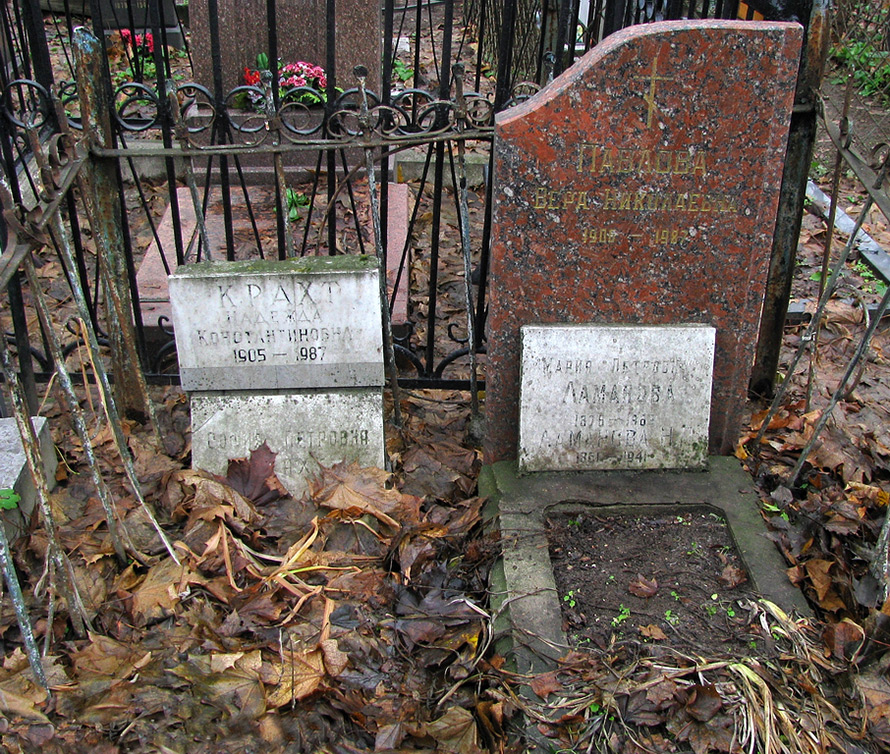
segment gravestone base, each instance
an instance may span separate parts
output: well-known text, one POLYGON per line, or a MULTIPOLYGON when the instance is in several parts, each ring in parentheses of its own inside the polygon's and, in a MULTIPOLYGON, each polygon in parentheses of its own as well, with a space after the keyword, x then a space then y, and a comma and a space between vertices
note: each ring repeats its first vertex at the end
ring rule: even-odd
POLYGON ((275 472, 284 487, 297 499, 308 491, 308 480, 318 474, 321 465, 330 466, 343 461, 384 468, 386 461, 383 422, 383 394, 379 387, 323 391, 311 390, 289 391, 223 391, 190 393, 192 424, 192 466, 224 477, 230 460, 247 457, 264 442, 275 455, 275 472))
MULTIPOLYGON (((786 578, 786 564, 773 543, 765 537, 766 530, 750 478, 734 457, 711 456, 706 471, 627 471, 549 472, 519 475, 516 461, 503 461, 483 467, 479 480, 479 494, 489 499, 485 512, 487 519, 496 519, 502 542, 502 559, 492 571, 491 593, 500 596, 493 609, 503 617, 495 632, 513 646, 497 649, 505 657, 512 650, 520 673, 533 675, 557 669, 557 661, 571 649, 562 628, 561 605, 548 552, 545 519, 550 513, 587 507, 609 513, 641 515, 696 509, 710 509, 723 517, 754 588, 764 597, 784 609, 806 615, 811 612, 803 596, 786 578)), ((535 745, 536 725, 529 725, 528 751, 548 751, 542 741, 535 745)), ((523 689, 532 699, 536 698, 530 688, 523 689)))

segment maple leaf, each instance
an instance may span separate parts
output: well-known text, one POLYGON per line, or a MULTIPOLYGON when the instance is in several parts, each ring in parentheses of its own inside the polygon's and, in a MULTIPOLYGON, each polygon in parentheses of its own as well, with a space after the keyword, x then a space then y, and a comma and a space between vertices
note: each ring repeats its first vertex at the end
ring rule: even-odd
POLYGON ((229 461, 225 480, 228 485, 256 505, 264 505, 290 495, 275 474, 274 468, 276 455, 269 448, 265 441, 261 446, 251 451, 249 459, 237 459, 229 461))
POLYGON ((448 709, 444 715, 436 720, 426 724, 425 733, 435 739, 439 745, 439 749, 456 754, 478 754, 480 750, 478 744, 478 734, 474 716, 467 710, 456 706, 448 709))
POLYGON ((143 581, 132 591, 131 612, 137 625, 142 626, 171 615, 175 606, 189 593, 191 584, 207 586, 207 581, 201 575, 195 572, 186 564, 178 565, 170 558, 150 568, 143 581))
POLYGON ((88 644, 70 655, 74 667, 79 680, 100 676, 120 681, 126 680, 150 660, 152 654, 143 650, 139 647, 125 644, 100 634, 90 633, 88 644))
POLYGON ((388 487, 390 475, 381 469, 371 468, 362 468, 355 462, 349 463, 343 462, 330 467, 322 467, 320 476, 310 482, 310 495, 313 502, 317 505, 359 516, 369 514, 388 526, 398 530, 401 524, 420 523, 419 513, 420 499, 388 487), (400 515, 401 522, 394 519, 391 514, 400 515))
POLYGON ((305 651, 286 653, 284 660, 271 664, 272 675, 276 678, 274 687, 267 693, 266 700, 269 706, 277 708, 305 698, 318 691, 325 676, 324 653, 320 648, 305 651))

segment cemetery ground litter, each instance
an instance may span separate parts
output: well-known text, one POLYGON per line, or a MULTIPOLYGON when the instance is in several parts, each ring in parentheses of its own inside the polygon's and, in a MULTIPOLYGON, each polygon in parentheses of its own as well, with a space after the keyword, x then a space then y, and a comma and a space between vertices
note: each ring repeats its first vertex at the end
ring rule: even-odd
MULTIPOLYGON (((802 587, 816 616, 793 617, 750 596, 718 521, 689 511, 648 519, 615 519, 588 512, 552 522, 568 535, 560 545, 579 571, 586 553, 614 552, 613 561, 599 560, 594 580, 559 582, 566 626, 580 641, 553 672, 523 678, 512 671, 488 599, 488 572, 498 553, 497 537, 482 521, 483 502, 474 493, 481 456, 468 436, 468 398, 458 393, 403 394, 404 429, 387 428, 393 474, 342 465, 323 470, 302 501, 288 498, 271 472, 271 458, 262 450, 232 466, 225 480, 190 470, 188 400, 178 388, 155 389, 161 443, 149 426, 125 420, 124 427, 144 492, 173 542, 177 562, 165 550, 127 485, 96 392, 82 395, 102 468, 135 552, 127 563, 118 563, 76 439, 51 388, 44 406, 62 462, 52 505, 90 629, 78 637, 69 626, 66 605, 49 602, 53 578, 44 573, 47 538, 39 523, 15 551, 52 694, 34 684, 7 599, 0 610, 0 747, 9 752, 150 752, 202 754, 365 751, 520 752, 526 719, 549 741, 552 752, 879 752, 890 746, 890 686, 887 682, 889 605, 877 601, 878 579, 869 573, 888 501, 887 332, 880 332, 857 384, 838 408, 798 485, 785 482, 863 328, 862 305, 879 291, 853 262, 847 274, 849 288, 833 302, 824 322, 810 402, 806 401, 808 369, 790 376, 794 386, 759 450, 751 445, 764 413, 759 403, 737 447, 760 491, 763 515, 790 568, 782 575, 802 587), (605 585, 615 589, 591 609, 583 601, 605 585), (673 547, 653 545, 656 533, 673 547)), ((812 301, 825 224, 806 217, 794 298, 812 301)), ((50 254, 39 273, 63 313, 68 302, 50 254)), ((890 249, 890 231, 878 215, 868 224, 871 235, 890 249)), ((783 365, 800 343, 801 327, 787 328, 783 365)), ((851 215, 863 200, 853 184, 843 187, 851 215)))
MULTIPOLYGON (((556 751, 668 752, 783 751, 879 752, 890 743, 886 606, 877 604, 868 566, 887 503, 886 332, 876 341, 864 372, 811 458, 812 468, 797 487, 783 484, 863 326, 858 294, 835 301, 824 323, 812 406, 805 407, 806 370, 793 377, 795 388, 774 421, 758 460, 748 458, 774 538, 789 563, 788 577, 801 586, 816 611, 816 618, 792 618, 749 595, 717 521, 686 512, 635 523, 588 514, 560 525, 596 540, 562 545, 589 553, 617 552, 612 566, 600 559, 595 580, 560 583, 568 632, 581 640, 554 672, 524 678, 513 672, 488 600, 488 572, 499 550, 496 535, 484 525, 475 486, 481 457, 468 436, 469 408, 465 393, 403 395, 404 430, 387 430, 394 474, 341 466, 324 470, 303 501, 284 496, 263 453, 234 465, 226 480, 188 470, 189 426, 187 400, 178 388, 156 389, 162 445, 148 426, 126 421, 128 441, 143 488, 173 543, 179 564, 166 552, 128 489, 95 393, 84 396, 103 470, 138 557, 118 564, 76 440, 50 388, 45 406, 63 462, 53 504, 91 630, 81 637, 71 633, 64 604, 49 610, 43 566, 47 543, 39 524, 16 552, 52 692, 51 697, 32 682, 13 613, 5 600, 0 620, 5 660, 0 671, 0 742, 9 752, 188 752, 522 751, 525 720, 530 720, 556 751), (613 588, 607 604, 584 607, 595 586, 613 588), (655 545, 655 532, 679 542, 673 550, 655 545)), ((794 299, 811 300, 823 229, 815 218, 806 218, 794 299)), ((762 407, 755 405, 750 428, 739 441, 739 456, 750 454, 762 407)), ((788 327, 783 364, 800 341, 800 327, 788 327)), ((872 285, 852 265, 848 282, 859 292, 872 285)), ((49 255, 40 275, 51 289, 58 278, 49 255)), ((890 233, 875 220, 869 231, 890 247, 890 233)))

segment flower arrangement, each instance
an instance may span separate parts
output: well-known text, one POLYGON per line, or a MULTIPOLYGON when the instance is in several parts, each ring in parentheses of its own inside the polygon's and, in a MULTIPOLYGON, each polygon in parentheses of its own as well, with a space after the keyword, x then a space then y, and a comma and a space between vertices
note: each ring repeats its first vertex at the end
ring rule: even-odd
POLYGON ((134 54, 145 56, 154 52, 154 40, 151 32, 146 32, 145 35, 137 34, 134 36, 130 29, 124 28, 120 30, 121 38, 125 46, 130 48, 134 54))
POLYGON ((116 85, 125 83, 130 75, 137 81, 141 82, 145 79, 151 79, 157 74, 153 56, 155 49, 155 43, 151 31, 144 34, 135 34, 129 29, 125 28, 120 30, 120 37, 124 47, 127 70, 117 72, 113 74, 116 85))
MULTIPOLYGON (((283 63, 279 59, 277 72, 279 91, 279 97, 282 102, 299 102, 313 104, 327 101, 327 79, 324 69, 320 66, 303 61, 283 63), (303 91, 293 91, 299 88, 303 91)), ((249 86, 262 87, 262 73, 267 72, 271 73, 268 56, 262 53, 257 56, 257 69, 244 68, 244 82, 249 86)), ((262 99, 261 95, 250 93, 248 95, 252 104, 259 105, 262 99)))

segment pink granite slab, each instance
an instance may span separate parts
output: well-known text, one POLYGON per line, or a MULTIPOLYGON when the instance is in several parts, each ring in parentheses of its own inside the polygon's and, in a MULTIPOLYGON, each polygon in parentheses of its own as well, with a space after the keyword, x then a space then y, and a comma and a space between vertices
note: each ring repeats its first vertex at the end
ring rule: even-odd
MULTIPOLYGON (((167 274, 157 242, 152 240, 136 273, 143 321, 146 327, 159 327, 159 318, 164 317, 169 325, 171 314, 167 281, 167 274)), ((389 189, 387 276, 390 298, 394 288, 408 231, 408 186, 391 183, 389 189)), ((243 195, 234 191, 232 198, 235 215, 236 254, 237 258, 257 258, 251 229, 245 215, 243 195)), ((197 220, 190 191, 187 187, 180 187, 177 191, 183 242, 186 247, 195 246, 197 241, 197 220)), ((225 235, 223 217, 218 209, 207 214, 206 225, 214 259, 225 259, 225 235)), ((158 235, 171 271, 176 268, 172 210, 168 207, 158 226, 158 235)), ((396 323, 408 322, 408 297, 409 271, 406 267, 401 276, 393 304, 392 321, 396 323)), ((258 212, 256 218, 261 233, 274 233, 274 213, 258 212)), ((271 188, 266 187, 251 187, 255 202, 258 196, 268 204, 272 202, 271 188)), ((188 258, 193 262, 196 252, 193 247, 188 258)))
POLYGON ((711 453, 730 453, 737 438, 754 350, 774 225, 802 34, 797 24, 723 21, 677 21, 632 27, 609 37, 535 97, 498 116, 495 144, 495 224, 493 232, 486 409, 486 462, 516 458, 519 397, 519 327, 528 323, 706 323, 718 328, 709 441, 711 453))

